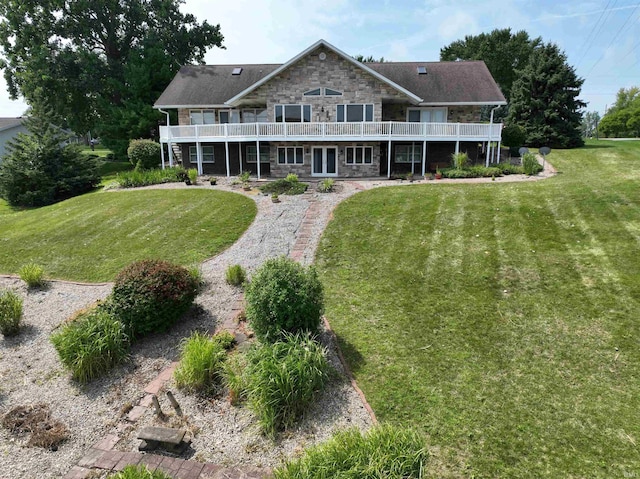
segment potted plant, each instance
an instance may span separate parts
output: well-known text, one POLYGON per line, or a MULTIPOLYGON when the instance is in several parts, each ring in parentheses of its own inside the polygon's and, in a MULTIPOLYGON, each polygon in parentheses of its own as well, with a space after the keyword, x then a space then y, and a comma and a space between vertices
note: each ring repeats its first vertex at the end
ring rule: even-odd
POLYGON ((211 177, 210 180, 210 184, 211 186, 215 186, 217 183, 217 178, 215 177, 211 177))
POLYGON ((271 199, 273 203, 278 203, 280 202, 279 197, 277 193, 274 193, 271 195, 271 199))
POLYGON ((251 187, 248 181, 244 181, 242 185, 243 185, 243 190, 246 191, 250 191, 251 189, 251 187))
POLYGON ((442 179, 442 174, 438 167, 437 169, 436 167, 435 179, 438 180, 442 179))

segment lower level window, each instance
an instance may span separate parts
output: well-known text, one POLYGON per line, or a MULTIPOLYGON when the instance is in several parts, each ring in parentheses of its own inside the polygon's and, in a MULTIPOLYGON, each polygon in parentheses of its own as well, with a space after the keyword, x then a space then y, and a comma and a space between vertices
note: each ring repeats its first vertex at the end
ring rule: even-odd
MULTIPOLYGON (((257 151, 256 146, 250 145, 247 148, 247 157, 246 159, 247 163, 256 163, 257 159, 256 151, 257 151)), ((260 146, 260 163, 269 163, 270 157, 269 146, 260 146)))
POLYGON ((278 164, 304 164, 303 147, 279 147, 278 150, 278 164))
POLYGON ((371 164, 372 162, 373 147, 346 147, 346 164, 371 164))
MULTIPOLYGON (((202 163, 214 163, 214 146, 202 146, 202 163)), ((197 146, 189 146, 189 160, 191 164, 197 164, 197 146)))
POLYGON ((421 163, 422 159, 422 144, 417 144, 413 145, 395 145, 395 163, 421 163))

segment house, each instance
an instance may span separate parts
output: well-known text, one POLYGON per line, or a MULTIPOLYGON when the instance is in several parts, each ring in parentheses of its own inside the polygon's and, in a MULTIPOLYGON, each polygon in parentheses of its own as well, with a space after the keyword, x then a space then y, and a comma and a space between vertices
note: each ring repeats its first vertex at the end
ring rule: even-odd
MULTIPOLYGON (((200 174, 235 175, 245 170, 259 176, 285 177, 289 172, 305 177, 377 177, 408 173, 422 174, 448 165, 453 152, 467 152, 472 159, 489 161, 499 149, 502 124, 480 123, 481 108, 507 104, 484 62, 400 62, 362 63, 321 39, 284 64, 212 65, 183 66, 153 106, 169 116, 169 110, 178 110, 178 126, 161 126, 161 143, 167 145, 168 162, 172 165, 177 157, 189 168, 197 168, 200 174)), ((163 147, 163 167, 166 160, 163 147)))
POLYGON ((28 133, 28 131, 23 124, 21 116, 16 118, 0 118, 0 164, 2 161, 2 157, 8 153, 7 148, 7 143, 18 135, 18 133, 28 133))

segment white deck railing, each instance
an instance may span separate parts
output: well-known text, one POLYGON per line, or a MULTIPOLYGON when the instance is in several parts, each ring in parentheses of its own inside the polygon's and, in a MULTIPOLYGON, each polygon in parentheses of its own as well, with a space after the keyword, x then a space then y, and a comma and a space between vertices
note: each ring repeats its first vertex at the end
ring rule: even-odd
POLYGON ((500 141, 501 137, 502 124, 448 123, 371 122, 360 123, 248 123, 180 126, 160 126, 161 142, 213 142, 263 140, 264 141, 293 139, 298 140, 398 140, 407 139, 411 140, 466 141, 500 141))

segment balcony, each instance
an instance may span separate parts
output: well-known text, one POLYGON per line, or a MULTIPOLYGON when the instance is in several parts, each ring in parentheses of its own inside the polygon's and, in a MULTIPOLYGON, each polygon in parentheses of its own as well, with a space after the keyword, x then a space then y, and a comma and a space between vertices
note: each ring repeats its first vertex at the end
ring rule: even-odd
POLYGON ((422 141, 501 141, 502 124, 454 123, 367 122, 361 123, 239 123, 179 126, 161 126, 160 131, 160 142, 165 143, 197 143, 255 141, 422 141))

